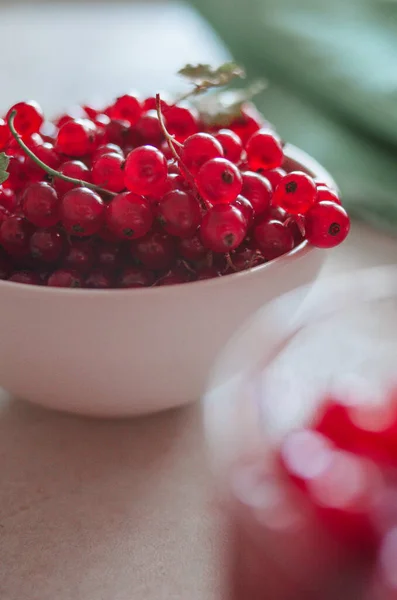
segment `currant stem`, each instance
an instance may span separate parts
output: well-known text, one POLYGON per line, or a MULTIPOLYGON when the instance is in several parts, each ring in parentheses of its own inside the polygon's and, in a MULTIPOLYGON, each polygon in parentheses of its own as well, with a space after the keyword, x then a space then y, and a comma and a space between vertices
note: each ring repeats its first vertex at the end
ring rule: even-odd
POLYGON ((233 263, 230 253, 229 252, 225 254, 226 260, 226 262, 230 269, 231 268, 235 273, 237 270, 237 269, 233 263))
POLYGON ((25 153, 30 157, 33 162, 41 168, 48 174, 53 177, 56 177, 66 182, 75 184, 78 187, 86 187, 95 191, 101 194, 107 194, 111 196, 116 196, 117 194, 86 181, 70 177, 48 166, 36 156, 33 152, 23 141, 21 137, 17 132, 14 125, 14 121, 17 111, 13 110, 10 115, 8 120, 8 124, 11 134, 25 153))

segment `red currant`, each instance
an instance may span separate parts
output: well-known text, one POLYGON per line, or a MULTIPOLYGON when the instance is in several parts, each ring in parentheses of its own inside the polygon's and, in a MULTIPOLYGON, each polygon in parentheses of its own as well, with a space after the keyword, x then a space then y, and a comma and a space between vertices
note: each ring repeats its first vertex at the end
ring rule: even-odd
POLYGON ((133 150, 127 157, 125 165, 125 184, 128 189, 138 194, 151 194, 155 193, 157 189, 163 185, 167 177, 167 162, 163 154, 156 148, 152 146, 142 146, 133 150))
POLYGON ((69 120, 59 130, 56 141, 56 150, 59 152, 72 157, 82 157, 93 152, 96 142, 96 127, 93 122, 87 119, 69 120))
POLYGON ((46 142, 36 147, 35 146, 34 151, 37 157, 48 166, 56 170, 57 170, 61 162, 61 159, 58 153, 55 149, 53 143, 46 142))
POLYGON ((253 207, 251 203, 248 199, 241 195, 240 195, 231 204, 240 210, 245 218, 247 223, 247 226, 249 229, 253 222, 255 213, 253 207))
POLYGON ((123 149, 128 140, 130 132, 130 125, 128 121, 123 120, 113 119, 105 127, 105 143, 111 143, 117 145, 123 149))
POLYGON ((179 174, 172 173, 167 177, 167 181, 171 190, 187 190, 187 185, 186 181, 183 176, 179 174))
POLYGON ((122 254, 120 244, 108 242, 109 243, 101 243, 97 250, 97 263, 101 269, 105 270, 109 272, 113 272, 117 270, 120 264, 122 258, 122 254))
POLYGON ((307 212, 305 220, 306 238, 313 245, 322 248, 331 248, 340 244, 346 239, 350 229, 350 220, 348 215, 343 207, 333 202, 324 201, 316 204, 307 212))
POLYGON ((198 235, 194 235, 193 237, 189 238, 184 238, 180 240, 179 245, 179 253, 181 257, 187 260, 199 261, 206 257, 208 252, 198 235))
POLYGON ((257 131, 260 129, 263 123, 263 119, 260 114, 252 104, 246 103, 241 110, 241 116, 234 120, 230 127, 239 137, 242 141, 244 145, 250 137, 257 131))
POLYGON ((9 281, 17 283, 32 285, 41 285, 41 281, 39 275, 33 272, 24 270, 25 271, 16 271, 9 277, 9 281))
POLYGON ((83 187, 79 187, 71 190, 62 197, 60 210, 62 223, 67 232, 78 237, 88 236, 98 232, 101 228, 104 222, 106 207, 101 197, 96 193, 88 188, 83 187))
POLYGON ((92 163, 94 164, 96 160, 100 158, 102 155, 111 153, 115 153, 120 155, 124 158, 124 154, 123 151, 120 146, 117 145, 112 143, 107 143, 99 146, 95 151, 92 157, 92 163))
POLYGON ((223 158, 215 158, 205 163, 198 172, 196 180, 197 185, 200 195, 206 200, 214 204, 223 203, 229 203, 236 199, 242 189, 242 177, 238 168, 231 162, 223 158))
POLYGON ((0 207, 0 226, 10 215, 10 213, 5 207, 1 206, 0 207))
POLYGON ((77 119, 83 119, 87 117, 87 115, 82 106, 77 105, 70 108, 67 113, 65 113, 59 117, 55 120, 55 124, 59 130, 66 122, 77 119))
POLYGON ((49 277, 47 283, 48 286, 52 287, 75 288, 79 288, 83 287, 83 280, 81 276, 76 272, 72 270, 66 269, 60 269, 53 272, 49 277))
POLYGON ((241 140, 237 134, 233 131, 229 129, 221 129, 216 133, 215 137, 221 144, 225 158, 236 164, 240 161, 243 149, 243 145, 241 140))
POLYGON ((158 214, 160 221, 165 230, 170 234, 179 237, 191 237, 197 229, 201 221, 201 209, 199 203, 193 195, 183 191, 178 190, 174 190, 166 193, 159 205, 158 214))
MULTIPOLYGON (((76 161, 67 161, 62 164, 59 169, 59 172, 69 177, 87 182, 91 182, 91 173, 89 169, 83 162, 75 160, 76 161)), ((62 196, 67 192, 75 188, 76 188, 76 184, 65 181, 59 178, 54 178, 54 186, 60 197, 62 196)))
POLYGON ((249 165, 252 170, 265 169, 265 170, 274 169, 281 166, 284 158, 283 148, 278 137, 270 129, 261 129, 250 137, 246 145, 247 158, 249 165))
POLYGON ((85 274, 91 269, 94 263, 95 255, 91 244, 87 241, 73 240, 67 250, 64 258, 62 262, 63 266, 68 270, 77 271, 78 273, 85 274))
POLYGON ((281 180, 274 193, 272 202, 275 206, 279 206, 291 214, 305 214, 316 201, 317 193, 317 188, 312 178, 308 175, 302 172, 297 171, 288 174, 281 180))
POLYGON ((11 107, 7 114, 7 121, 13 111, 16 110, 16 115, 14 121, 14 126, 17 132, 22 136, 26 136, 39 131, 44 119, 42 110, 36 102, 32 101, 20 102, 11 107))
POLYGON ((9 175, 8 179, 3 183, 3 187, 12 189, 17 192, 21 190, 29 183, 33 181, 39 181, 43 179, 44 175, 44 171, 35 165, 34 164, 34 169, 31 169, 31 162, 29 163, 26 156, 17 155, 15 156, 10 156, 8 168, 7 168, 9 175))
POLYGON ((181 150, 181 155, 183 162, 187 168, 193 175, 197 174, 203 164, 209 160, 215 158, 223 157, 223 149, 219 141, 212 135, 205 133, 196 133, 186 139, 181 150))
POLYGON ((148 287, 152 285, 154 281, 154 279, 150 271, 145 270, 139 267, 126 267, 120 274, 118 281, 118 287, 125 288, 133 288, 148 287))
MULTIPOLYGON (((156 96, 150 96, 145 99, 143 103, 143 110, 146 111, 152 110, 156 110, 157 106, 156 96)), ((160 106, 162 111, 166 110, 171 102, 165 100, 164 98, 165 94, 161 92, 160 106)))
POLYGON ((163 112, 168 132, 175 137, 178 142, 182 143, 190 136, 198 132, 199 129, 197 116, 193 111, 181 106, 174 105, 166 108, 163 112))
POLYGON ((125 94, 117 99, 114 104, 110 107, 109 112, 109 116, 113 119, 125 120, 131 125, 135 125, 138 121, 142 113, 142 107, 141 103, 138 98, 134 95, 129 94, 125 94))
POLYGON ((13 212, 17 205, 17 200, 16 195, 13 189, 9 188, 5 188, 0 185, 0 205, 8 211, 13 212))
POLYGON ((135 127, 135 131, 139 138, 141 144, 147 144, 159 147, 163 141, 164 137, 157 114, 155 110, 150 110, 142 115, 135 127))
POLYGON ((272 189, 268 180, 264 177, 257 173, 246 171, 242 176, 242 194, 251 204, 254 210, 255 215, 259 215, 267 211, 270 205, 272 194, 272 189))
POLYGON ((0 118, 0 151, 4 151, 7 146, 8 143, 10 138, 10 132, 8 126, 8 124, 4 121, 5 120, 0 118))
POLYGON ((112 287, 112 280, 108 272, 105 272, 99 269, 95 269, 90 273, 85 282, 86 288, 99 289, 107 289, 112 287))
POLYGON ((255 226, 254 233, 254 239, 257 247, 267 261, 272 260, 292 250, 294 246, 294 239, 291 230, 282 223, 280 221, 264 219, 255 226))
POLYGON ((281 168, 275 168, 277 169, 268 170, 264 170, 260 169, 260 174, 267 179, 270 183, 274 192, 278 185, 281 181, 286 175, 287 174, 285 170, 281 168))
POLYGON ((130 192, 125 192, 114 197, 107 207, 106 216, 106 227, 120 240, 130 240, 142 237, 149 231, 153 223, 154 215, 150 202, 141 196, 130 192))
POLYGON ((221 253, 229 252, 241 244, 247 232, 247 222, 242 211, 232 205, 220 204, 215 206, 204 215, 200 229, 200 234, 203 245, 210 250, 221 253))
POLYGON ((340 205, 342 204, 340 199, 337 193, 326 186, 317 186, 317 202, 329 201, 337 204, 340 205))
POLYGON ((50 229, 37 229, 32 235, 30 239, 30 251, 32 256, 46 263, 52 263, 58 260, 64 248, 64 239, 61 233, 56 228, 50 229))
POLYGON ((57 224, 60 218, 59 214, 60 204, 58 196, 55 190, 50 184, 43 182, 30 184, 26 189, 22 197, 22 212, 29 221, 37 227, 44 228, 51 227, 57 224))
POLYGON ((117 153, 111 153, 107 154, 102 154, 94 163, 92 169, 92 182, 99 186, 114 192, 120 192, 125 188, 124 179, 124 166, 125 162, 124 157, 117 153))
POLYGON ((23 217, 15 215, 11 215, 2 222, 0 229, 0 243, 9 254, 13 256, 21 257, 29 254, 29 244, 32 231, 32 225, 23 217))
POLYGON ((153 231, 147 234, 143 237, 134 242, 131 249, 134 256, 148 269, 159 270, 170 268, 174 262, 176 257, 176 253, 175 242, 171 237, 164 233, 153 231))

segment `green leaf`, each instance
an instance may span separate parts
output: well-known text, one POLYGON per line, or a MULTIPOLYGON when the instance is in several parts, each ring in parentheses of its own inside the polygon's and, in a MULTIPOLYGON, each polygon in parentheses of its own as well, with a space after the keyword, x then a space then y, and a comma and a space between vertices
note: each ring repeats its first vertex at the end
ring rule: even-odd
POLYGON ((0 184, 7 180, 9 176, 9 174, 7 170, 9 163, 9 158, 4 152, 0 152, 0 184))
POLYGON ((238 65, 232 62, 227 62, 216 68, 214 68, 207 64, 198 64, 196 65, 188 64, 177 72, 179 74, 201 89, 208 89, 211 87, 215 87, 227 85, 235 78, 245 78, 245 71, 238 65))

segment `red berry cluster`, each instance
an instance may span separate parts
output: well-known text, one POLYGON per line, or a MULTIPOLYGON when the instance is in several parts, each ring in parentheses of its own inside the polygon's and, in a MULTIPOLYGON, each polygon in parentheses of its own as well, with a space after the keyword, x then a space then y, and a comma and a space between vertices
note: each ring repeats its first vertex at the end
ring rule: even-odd
POLYGON ((42 111, 35 101, 17 103, 0 122, 0 147, 9 157, 8 178, 0 188, 0 278, 18 282, 67 287, 110 288, 157 286, 200 280, 240 271, 273 259, 291 250, 305 239, 319 247, 332 247, 344 241, 349 229, 349 217, 334 192, 302 172, 286 173, 283 169, 284 157, 283 146, 278 135, 257 116, 250 106, 245 106, 227 129, 205 127, 194 109, 151 97, 144 100, 127 93, 102 111, 87 105, 81 107, 79 118, 65 113, 53 123, 45 122, 42 111))
POLYGON ((303 502, 309 502, 310 508, 343 549, 348 549, 346 570, 357 564, 361 575, 368 573, 368 561, 374 568, 374 578, 369 596, 357 596, 373 600, 377 598, 397 598, 397 581, 396 576, 397 550, 397 395, 395 389, 382 404, 352 404, 351 399, 327 398, 310 427, 291 432, 282 441, 279 458, 282 469, 301 495, 303 502))

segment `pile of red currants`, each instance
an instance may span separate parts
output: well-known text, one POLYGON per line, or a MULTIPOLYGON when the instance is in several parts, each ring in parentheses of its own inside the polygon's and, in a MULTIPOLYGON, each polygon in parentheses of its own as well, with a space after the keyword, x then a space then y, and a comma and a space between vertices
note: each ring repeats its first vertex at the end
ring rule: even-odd
POLYGON ((143 100, 127 93, 102 110, 82 105, 79 114, 64 114, 52 123, 45 121, 43 112, 35 101, 17 103, 0 122, 0 151, 8 164, 6 177, 0 187, 0 278, 19 283, 78 288, 127 288, 169 285, 217 277, 257 266, 290 251, 305 240, 317 247, 328 248, 341 243, 348 234, 350 222, 336 192, 302 172, 285 173, 283 144, 277 134, 249 104, 244 104, 239 115, 230 120, 226 127, 206 126, 195 108, 150 97, 143 100))

